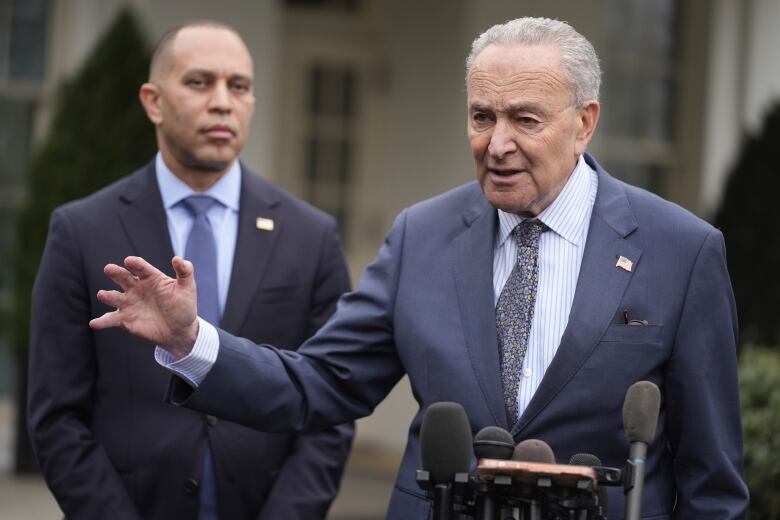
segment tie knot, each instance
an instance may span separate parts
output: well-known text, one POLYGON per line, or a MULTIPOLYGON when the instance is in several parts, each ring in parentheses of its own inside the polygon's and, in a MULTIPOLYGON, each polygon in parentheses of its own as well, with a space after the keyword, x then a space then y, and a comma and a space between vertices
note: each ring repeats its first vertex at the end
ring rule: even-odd
POLYGON ((520 223, 512 230, 512 234, 515 240, 518 244, 524 244, 530 241, 533 242, 537 241, 541 233, 549 229, 544 223, 537 219, 528 219, 520 223))
POLYGON ((192 195, 182 200, 182 202, 187 209, 196 217, 204 215, 216 201, 213 197, 205 195, 192 195))

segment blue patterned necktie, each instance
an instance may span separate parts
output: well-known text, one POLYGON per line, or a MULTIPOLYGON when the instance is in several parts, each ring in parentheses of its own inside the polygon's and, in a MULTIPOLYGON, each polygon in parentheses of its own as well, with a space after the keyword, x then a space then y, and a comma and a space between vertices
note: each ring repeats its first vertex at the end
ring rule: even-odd
POLYGON ((506 410, 510 428, 516 423, 519 417, 517 402, 523 364, 527 350, 536 299, 539 271, 538 263, 539 237, 547 228, 543 223, 537 220, 524 220, 513 229, 512 235, 517 244, 517 259, 514 267, 501 292, 496 308, 497 333, 500 352, 500 364, 506 410))
MULTIPOLYGON (((193 224, 185 248, 185 258, 193 263, 197 290, 197 308, 199 316, 215 326, 219 326, 220 318, 217 272, 217 249, 213 231, 207 213, 216 200, 210 196, 194 195, 181 201, 193 216, 193 224)), ((217 508, 217 483, 212 451, 207 443, 203 459, 203 468, 199 491, 199 520, 214 520, 218 519, 217 508)))

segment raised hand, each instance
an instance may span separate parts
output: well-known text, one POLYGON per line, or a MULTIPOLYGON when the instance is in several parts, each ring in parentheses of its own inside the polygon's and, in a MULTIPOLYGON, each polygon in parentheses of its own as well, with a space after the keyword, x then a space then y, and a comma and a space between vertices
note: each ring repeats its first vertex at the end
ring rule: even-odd
POLYGON ((98 300, 117 309, 90 321, 90 327, 97 330, 113 327, 120 327, 132 334, 166 349, 179 359, 190 352, 197 336, 198 330, 196 289, 192 264, 178 256, 173 258, 172 265, 176 274, 176 279, 167 276, 142 258, 132 256, 125 258, 124 267, 109 263, 104 269, 105 274, 123 290, 102 290, 97 293, 98 300))

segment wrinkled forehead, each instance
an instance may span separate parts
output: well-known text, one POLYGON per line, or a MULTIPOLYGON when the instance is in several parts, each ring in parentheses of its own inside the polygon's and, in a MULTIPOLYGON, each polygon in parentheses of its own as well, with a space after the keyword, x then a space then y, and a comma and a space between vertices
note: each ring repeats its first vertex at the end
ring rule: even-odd
POLYGON ((559 49, 555 46, 547 45, 488 45, 477 57, 467 77, 467 90, 469 103, 480 101, 484 103, 505 104, 520 102, 527 98, 529 101, 540 102, 544 100, 556 104, 559 100, 568 99, 570 90, 563 73, 559 49))

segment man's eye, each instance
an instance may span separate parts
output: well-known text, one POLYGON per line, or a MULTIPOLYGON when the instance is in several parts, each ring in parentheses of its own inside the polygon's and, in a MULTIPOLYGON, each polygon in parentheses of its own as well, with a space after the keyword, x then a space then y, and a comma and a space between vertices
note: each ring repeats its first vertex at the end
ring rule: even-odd
POLYGON ((516 118, 517 122, 524 126, 534 126, 540 123, 538 120, 532 117, 526 116, 520 116, 516 118))
POLYGON ((198 89, 206 87, 207 83, 205 80, 197 78, 187 79, 186 84, 188 86, 198 89))
POLYGON ((248 92, 250 89, 250 85, 243 83, 235 83, 230 86, 231 90, 242 93, 244 92, 248 92))
POLYGON ((490 119, 489 115, 483 112, 475 112, 472 116, 472 120, 477 123, 486 123, 490 121, 490 119))

